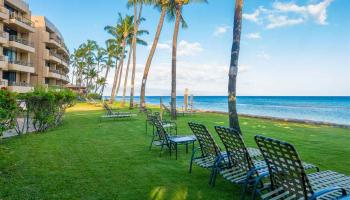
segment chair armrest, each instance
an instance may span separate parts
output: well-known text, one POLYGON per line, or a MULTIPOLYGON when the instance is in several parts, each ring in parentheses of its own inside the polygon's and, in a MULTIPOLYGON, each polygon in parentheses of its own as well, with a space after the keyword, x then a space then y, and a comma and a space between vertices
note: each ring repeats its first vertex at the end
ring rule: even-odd
POLYGON ((342 192, 342 196, 340 197, 345 197, 347 194, 346 190, 344 189, 346 188, 337 187, 334 187, 330 188, 326 188, 322 190, 315 192, 310 199, 311 200, 315 200, 319 197, 328 193, 336 191, 340 191, 342 192))

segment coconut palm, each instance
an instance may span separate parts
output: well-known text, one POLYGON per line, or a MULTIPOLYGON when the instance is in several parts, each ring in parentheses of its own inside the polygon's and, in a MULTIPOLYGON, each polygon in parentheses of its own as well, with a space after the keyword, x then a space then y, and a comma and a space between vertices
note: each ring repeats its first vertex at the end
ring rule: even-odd
MULTIPOLYGON (((133 33, 129 38, 127 42, 129 46, 129 54, 128 58, 127 67, 126 69, 124 82, 123 95, 121 103, 121 104, 123 107, 125 103, 125 99, 127 86, 129 72, 129 68, 130 66, 133 49, 132 46, 134 36, 133 38, 133 33)), ((140 45, 147 46, 147 42, 138 37, 136 37, 136 44, 140 45)), ((137 34, 139 36, 143 35, 144 34, 149 34, 148 31, 144 30, 139 30, 137 34)))
MULTIPOLYGON (((115 38, 115 40, 121 40, 122 48, 121 60, 119 65, 118 68, 121 69, 123 65, 124 61, 124 57, 127 39, 132 32, 134 27, 133 23, 134 17, 132 16, 126 15, 124 19, 120 13, 119 12, 119 17, 118 22, 116 26, 107 26, 106 25, 105 30, 115 38)), ((113 103, 115 99, 117 89, 118 79, 118 70, 116 70, 112 91, 110 102, 111 103, 113 103)))
POLYGON ((177 49, 177 43, 179 30, 179 26, 182 19, 182 12, 183 6, 192 3, 196 2, 199 3, 203 3, 203 2, 207 3, 207 0, 170 0, 170 4, 174 6, 175 8, 175 15, 176 19, 175 20, 175 24, 173 36, 172 55, 172 72, 171 93, 171 113, 172 119, 176 119, 176 69, 177 49))
POLYGON ((236 86, 238 70, 238 63, 240 47, 241 30, 242 26, 242 16, 243 0, 236 0, 235 5, 234 23, 233 36, 233 40, 231 54, 231 60, 229 72, 228 96, 228 102, 229 118, 230 126, 231 128, 235 128, 237 131, 241 132, 238 117, 236 105, 236 86))
POLYGON ((97 81, 100 77, 99 76, 100 71, 101 73, 101 68, 103 68, 103 63, 106 63, 107 57, 107 50, 102 47, 98 47, 96 51, 95 58, 97 69, 96 68, 97 73, 95 89, 94 93, 98 93, 97 92, 99 88, 99 84, 98 86, 97 81))
MULTIPOLYGON (((145 108, 145 96, 146 84, 148 75, 151 65, 157 46, 160 37, 164 22, 164 20, 168 10, 170 10, 170 7, 169 0, 154 0, 149 2, 147 2, 153 4, 156 8, 161 10, 160 18, 158 24, 157 29, 152 46, 145 66, 142 80, 141 85, 140 100, 140 104, 141 108, 145 108)), ((168 12, 171 13, 173 12, 168 12)))
POLYGON ((131 110, 134 106, 134 92, 135 84, 136 64, 136 53, 137 35, 141 17, 142 15, 142 8, 144 3, 147 3, 151 0, 128 0, 128 6, 131 5, 133 5, 134 11, 134 26, 133 31, 132 46, 133 64, 131 81, 130 98, 130 102, 129 106, 131 110), (140 8, 138 13, 137 9, 139 4, 140 8))
MULTIPOLYGON (((111 68, 118 65, 117 63, 119 56, 120 55, 122 51, 122 47, 114 40, 107 40, 106 43, 107 54, 107 58, 104 64, 104 65, 106 69, 104 78, 106 81, 111 68)), ((104 92, 105 86, 107 84, 103 85, 100 92, 100 96, 102 96, 104 92)))

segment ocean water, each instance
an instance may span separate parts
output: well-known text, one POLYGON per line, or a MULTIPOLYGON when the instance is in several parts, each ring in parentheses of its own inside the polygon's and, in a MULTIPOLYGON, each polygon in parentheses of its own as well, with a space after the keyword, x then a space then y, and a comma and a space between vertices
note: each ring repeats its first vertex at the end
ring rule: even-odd
MULTIPOLYGON (((276 97, 278 96, 271 97, 263 96, 265 97, 257 96, 241 96, 237 98, 237 108, 239 113, 252 115, 273 117, 303 120, 308 120, 325 122, 350 125, 350 96, 346 97, 276 97)), ((194 96, 194 109, 217 111, 227 111, 227 97, 223 96, 194 96)), ((159 104, 160 100, 160 96, 150 96, 146 98, 146 102, 152 104, 159 104)), ((183 97, 177 97, 177 105, 179 108, 183 107, 183 97)), ((170 100, 170 96, 163 97, 163 103, 169 105, 170 100)), ((135 101, 139 103, 139 97, 135 97, 135 101)))

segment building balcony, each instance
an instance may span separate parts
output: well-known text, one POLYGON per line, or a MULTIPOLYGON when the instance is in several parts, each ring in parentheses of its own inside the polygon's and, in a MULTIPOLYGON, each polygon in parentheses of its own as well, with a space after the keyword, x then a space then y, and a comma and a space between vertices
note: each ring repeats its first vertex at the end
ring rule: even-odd
POLYGON ((13 82, 8 82, 8 89, 11 91, 19 93, 24 93, 31 92, 34 88, 33 86, 27 83, 13 82))
POLYGON ((28 13, 30 12, 28 2, 27 4, 26 0, 5 0, 12 5, 15 5, 18 9, 28 13))
POLYGON ((8 70, 17 71, 21 72, 34 73, 35 71, 35 69, 32 64, 25 61, 19 61, 21 60, 15 61, 11 61, 10 59, 8 66, 8 70))
POLYGON ((36 53, 35 52, 34 44, 28 40, 17 36, 15 35, 10 35, 9 38, 9 45, 12 47, 25 51, 32 53, 36 53))
POLYGON ((8 85, 8 81, 5 79, 0 79, 0 87, 2 88, 3 87, 7 87, 8 85))
POLYGON ((65 74, 62 74, 61 76, 61 80, 62 80, 67 83, 71 82, 70 81, 69 76, 65 74))
POLYGON ((59 70, 53 69, 49 69, 48 77, 50 78, 61 79, 61 75, 59 70))
POLYGON ((9 21, 9 25, 13 27, 17 27, 15 28, 20 29, 23 31, 34 33, 35 32, 35 28, 34 28, 33 24, 30 19, 26 19, 25 17, 19 16, 15 12, 11 12, 13 13, 10 13, 9 21))
POLYGON ((7 57, 2 55, 1 57, 0 55, 0 69, 3 70, 8 70, 8 58, 7 57))
POLYGON ((49 60, 54 61, 56 63, 61 64, 61 56, 55 52, 53 51, 49 51, 49 60))
POLYGON ((3 20, 8 20, 9 18, 9 10, 3 6, 0 6, 0 19, 3 20))
POLYGON ((0 44, 3 44, 1 45, 7 46, 9 41, 9 33, 5 32, 0 32, 0 44))

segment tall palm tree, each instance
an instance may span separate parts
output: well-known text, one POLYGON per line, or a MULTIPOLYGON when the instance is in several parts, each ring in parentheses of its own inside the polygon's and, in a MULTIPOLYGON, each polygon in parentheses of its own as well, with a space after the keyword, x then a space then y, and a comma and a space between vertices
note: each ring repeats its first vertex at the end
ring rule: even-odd
MULTIPOLYGON (((116 26, 106 26, 105 29, 108 33, 112 35, 117 40, 121 40, 122 48, 121 60, 118 69, 122 68, 124 62, 124 58, 126 45, 126 41, 129 36, 133 31, 134 25, 133 27, 133 23, 134 17, 132 16, 126 15, 124 19, 120 13, 119 12, 119 17, 118 22, 116 26)), ((116 70, 112 91, 110 102, 111 103, 113 103, 115 99, 117 89, 118 79, 118 70, 116 70)))
POLYGON ((136 53, 137 35, 139 26, 142 13, 142 8, 144 3, 147 3, 151 0, 128 0, 128 4, 132 4, 134 9, 134 23, 132 44, 133 64, 131 81, 130 98, 130 102, 129 107, 131 110, 134 106, 134 96, 135 84, 136 64, 136 53), (139 13, 137 10, 139 4, 140 6, 139 13))
MULTIPOLYGON (((129 68, 130 66, 133 49, 132 50, 133 36, 135 34, 132 34, 129 38, 127 44, 128 42, 129 48, 129 54, 128 58, 127 67, 126 69, 124 82, 123 95, 121 103, 121 104, 123 107, 125 103, 125 99, 127 86, 129 72, 129 68)), ((136 44, 140 45, 147 46, 147 42, 138 37, 136 39, 136 44)), ((144 30, 139 30, 137 34, 139 36, 143 35, 144 34, 149 34, 148 31, 144 30)))
POLYGON ((171 113, 172 119, 176 119, 176 76, 177 46, 178 36, 179 30, 179 26, 182 19, 182 12, 183 6, 191 3, 198 2, 203 2, 207 3, 207 0, 170 0, 170 3, 174 5, 176 9, 175 12, 176 19, 175 20, 175 24, 173 36, 172 53, 172 72, 171 93, 171 113))
POLYGON ((145 96, 146 84, 149 72, 154 55, 158 44, 161 33, 163 26, 165 17, 170 6, 169 1, 170 0, 154 0, 151 2, 156 8, 161 9, 161 11, 160 18, 158 24, 157 29, 152 46, 150 50, 149 56, 148 56, 144 70, 143 76, 141 84, 140 100, 140 104, 141 108, 145 108, 145 96))
POLYGON ((235 128, 237 131, 241 132, 237 111, 236 104, 237 95, 236 92, 236 86, 238 70, 238 63, 240 47, 240 43, 242 24, 242 16, 243 0, 236 0, 235 5, 234 23, 233 36, 233 40, 231 54, 231 60, 229 72, 228 96, 228 102, 229 118, 230 126, 231 128, 235 128))
MULTIPOLYGON (((110 70, 114 65, 115 63, 116 67, 118 65, 117 63, 120 53, 121 55, 122 47, 114 40, 107 40, 106 42, 107 56, 107 60, 105 61, 105 65, 106 69, 104 78, 106 81, 110 71, 110 70)), ((107 84, 103 84, 100 92, 100 96, 102 96, 104 93, 105 85, 107 84)))

